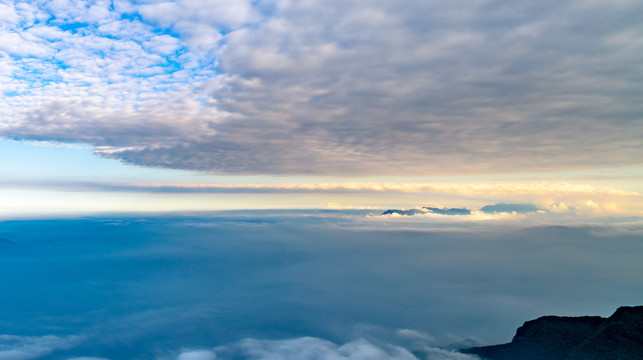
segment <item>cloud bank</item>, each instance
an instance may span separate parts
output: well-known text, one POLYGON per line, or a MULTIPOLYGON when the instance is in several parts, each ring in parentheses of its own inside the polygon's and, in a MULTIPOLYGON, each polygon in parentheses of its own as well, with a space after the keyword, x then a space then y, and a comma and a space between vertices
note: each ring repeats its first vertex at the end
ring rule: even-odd
POLYGON ((410 0, 401 4, 382 1, 304 1, 272 0, 228 2, 217 0, 161 2, 157 1, 23 1, 1 0, 0 5, 0 113, 2 137, 90 144, 99 155, 138 165, 186 169, 227 174, 333 174, 337 175, 418 174, 449 174, 560 169, 574 167, 623 166, 639 164, 643 154, 640 95, 643 72, 639 65, 643 52, 642 3, 628 0, 615 3, 542 1, 537 3, 496 0, 453 2, 410 0))
POLYGON ((121 183, 75 182, 71 181, 55 182, 49 181, 45 183, 23 181, 19 183, 13 182, 2 182, 7 186, 23 186, 32 187, 47 186, 54 187, 58 186, 104 190, 150 192, 195 192, 200 193, 253 192, 291 192, 352 193, 366 192, 381 193, 387 192, 410 193, 425 193, 446 194, 470 196, 491 195, 510 196, 533 195, 584 196, 605 196, 617 198, 641 198, 643 194, 635 191, 630 191, 612 187, 602 187, 585 184, 563 182, 507 183, 490 183, 468 184, 446 183, 414 183, 372 182, 295 183, 258 184, 254 183, 238 184, 216 184, 170 183, 161 184, 147 183, 121 183))
POLYGON ((77 336, 71 336, 61 337, 52 335, 40 336, 27 336, 5 335, 0 335, 0 359, 5 360, 23 360, 36 359, 49 354, 57 350, 72 348, 78 344, 81 338, 77 336))
MULTIPOLYGON (((267 340, 245 339, 233 345, 217 348, 218 359, 242 358, 253 360, 283 360, 294 359, 319 360, 419 360, 416 356, 404 348, 388 344, 375 345, 365 340, 356 340, 342 345, 338 345, 323 339, 308 337, 303 337, 294 339, 280 340, 267 340)), ((425 346, 417 350, 427 356, 422 358, 434 360, 473 360, 477 358, 456 352, 425 346)))

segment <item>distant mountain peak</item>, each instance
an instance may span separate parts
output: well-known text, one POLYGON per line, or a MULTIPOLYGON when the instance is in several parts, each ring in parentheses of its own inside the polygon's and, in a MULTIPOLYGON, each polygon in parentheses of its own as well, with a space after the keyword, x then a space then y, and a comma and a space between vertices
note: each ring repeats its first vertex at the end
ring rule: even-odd
POLYGON ((480 211, 491 214, 498 213, 513 213, 513 212, 521 214, 528 213, 536 212, 540 209, 532 204, 510 203, 499 203, 491 205, 487 205, 481 208, 480 211))
POLYGON ((400 209, 389 209, 381 214, 384 215, 396 214, 410 216, 420 214, 424 214, 429 213, 441 215, 471 215, 471 210, 464 208, 451 208, 443 207, 445 208, 428 207, 424 207, 421 209, 399 210, 400 209))
MULTIPOLYGON (((440 208, 436 207, 424 207, 420 209, 401 210, 397 209, 390 209, 381 214, 386 215, 394 214, 410 216, 420 214, 424 214, 429 213, 441 215, 460 215, 464 216, 472 214, 472 210, 465 208, 452 208, 444 207, 440 208)), ((514 213, 523 214, 535 213, 540 211, 544 211, 532 204, 510 203, 499 203, 491 205, 487 205, 479 209, 479 211, 488 214, 514 213)))
POLYGON ((416 209, 404 210, 394 209, 390 209, 380 214, 383 215, 390 215, 395 214, 409 216, 426 213, 427 212, 422 210, 416 209))
POLYGON ((446 208, 424 207, 424 209, 425 209, 432 213, 444 215, 470 215, 472 211, 466 208, 446 208))

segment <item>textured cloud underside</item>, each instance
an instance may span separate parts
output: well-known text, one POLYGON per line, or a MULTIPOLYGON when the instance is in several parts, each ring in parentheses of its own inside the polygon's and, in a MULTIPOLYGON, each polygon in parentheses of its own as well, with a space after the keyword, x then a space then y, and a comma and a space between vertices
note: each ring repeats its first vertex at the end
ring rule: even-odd
POLYGON ((643 4, 631 0, 607 4, 582 1, 537 3, 508 1, 451 2, 410 0, 400 3, 380 1, 300 1, 273 0, 236 2, 184 0, 168 3, 150 1, 142 4, 119 1, 110 6, 99 1, 75 2, 76 6, 55 6, 63 2, 1 3, 0 90, 6 94, 0 101, 0 134, 12 138, 82 143, 95 146, 97 154, 137 165, 237 174, 332 174, 341 175, 486 173, 500 171, 525 171, 640 164, 643 157, 642 86, 643 29, 640 25, 643 4))

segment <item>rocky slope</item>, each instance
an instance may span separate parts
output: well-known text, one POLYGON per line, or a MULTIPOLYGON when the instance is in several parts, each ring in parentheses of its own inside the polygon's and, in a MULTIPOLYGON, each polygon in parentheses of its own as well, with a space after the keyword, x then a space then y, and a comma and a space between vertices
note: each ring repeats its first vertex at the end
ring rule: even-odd
POLYGON ((591 316, 579 317, 568 317, 546 316, 527 322, 517 330, 516 334, 511 342, 507 344, 470 348, 461 352, 478 355, 484 359, 495 360, 643 360, 643 306, 635 307, 621 307, 609 318, 591 316))

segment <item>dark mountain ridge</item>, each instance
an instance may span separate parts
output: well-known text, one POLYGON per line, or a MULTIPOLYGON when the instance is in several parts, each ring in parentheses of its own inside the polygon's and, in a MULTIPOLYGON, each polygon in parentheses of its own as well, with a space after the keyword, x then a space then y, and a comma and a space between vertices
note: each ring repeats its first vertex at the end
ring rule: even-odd
POLYGON ((423 209, 413 209, 407 210, 391 209, 387 210, 380 215, 396 214, 410 216, 420 214, 425 214, 430 213, 442 215, 471 215, 471 210, 464 208, 447 208, 423 207, 423 209))
POLYGON ((423 214, 426 212, 418 209, 403 210, 395 209, 390 209, 380 214, 383 215, 397 214, 400 215, 411 216, 419 214, 423 214))
POLYGON ((507 344, 478 347, 462 350, 465 353, 478 355, 484 359, 497 360, 643 360, 643 305, 634 307, 620 307, 609 319, 596 316, 570 317, 546 316, 526 322, 519 328, 511 342, 507 344))

